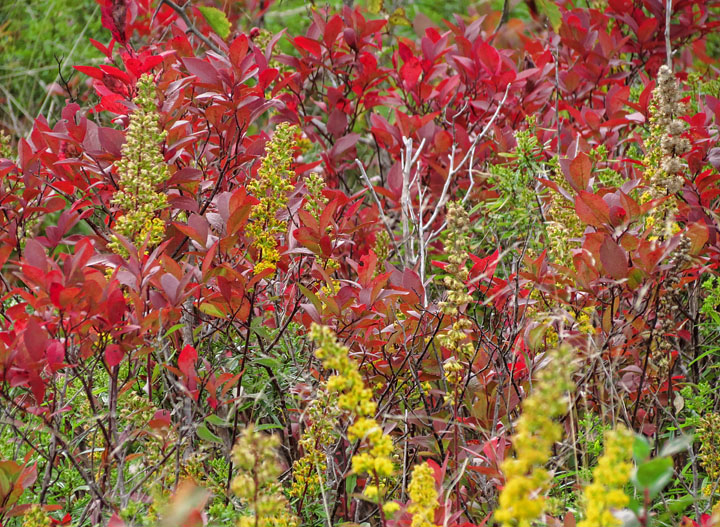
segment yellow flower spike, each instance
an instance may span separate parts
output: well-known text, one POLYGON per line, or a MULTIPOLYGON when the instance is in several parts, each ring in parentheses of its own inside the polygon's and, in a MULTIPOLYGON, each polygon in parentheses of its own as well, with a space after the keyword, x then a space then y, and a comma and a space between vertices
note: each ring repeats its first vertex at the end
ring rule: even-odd
POLYGON ((395 514, 400 508, 400 505, 396 502, 388 502, 383 505, 383 511, 386 516, 391 516, 395 514))
POLYGON ((618 527, 622 526, 622 521, 613 515, 612 510, 627 507, 630 498, 622 491, 630 478, 632 469, 632 450, 634 439, 632 432, 623 426, 618 426, 615 430, 609 431, 605 434, 605 450, 596 467, 593 471, 593 482, 584 489, 585 511, 585 519, 578 523, 578 527, 618 527))
MULTIPOLYGON (((132 100, 138 108, 131 114, 125 143, 122 147, 122 158, 117 164, 119 190, 114 195, 111 201, 121 210, 113 229, 139 247, 148 239, 148 246, 155 246, 162 241, 165 231, 165 222, 156 216, 156 211, 168 207, 167 196, 156 188, 169 179, 169 173, 160 146, 167 133, 160 130, 159 121, 155 99, 155 84, 151 75, 143 74, 137 82, 137 96, 132 100)), ((127 251, 114 234, 108 246, 112 251, 123 256, 127 256, 127 251)))
POLYGON ((412 527, 430 527, 435 525, 434 521, 435 511, 439 505, 438 498, 438 494, 435 485, 434 472, 431 466, 426 462, 416 465, 413 469, 411 481, 408 487, 408 492, 411 502, 407 509, 412 516, 412 527))
POLYGON ((51 519, 43 509, 38 505, 33 505, 25 512, 23 520, 22 527, 50 527, 51 523, 51 519))
POLYGON ((327 471, 327 449, 334 439, 334 423, 341 413, 337 407, 337 395, 329 392, 326 385, 320 391, 316 399, 312 401, 306 411, 307 417, 310 423, 304 430, 300 440, 300 445, 303 449, 304 455, 293 463, 293 482, 289 493, 291 497, 299 498, 303 496, 312 497, 317 495, 321 492, 323 483, 320 477, 327 471))
POLYGON ((321 174, 313 171, 305 180, 305 185, 307 190, 306 201, 306 208, 316 220, 319 220, 324 207, 328 201, 322 194, 322 191, 325 187, 325 182, 321 174))
MULTIPOLYGON (((716 413, 709 413, 701 417, 697 432, 697 436, 700 442, 700 448, 699 457, 702 465, 706 471, 710 481, 716 481, 720 480, 720 414, 716 413)), ((703 490, 704 494, 709 495, 713 488, 713 484, 708 484, 703 490)))
POLYGON ((338 407, 355 420, 348 430, 348 439, 361 442, 361 447, 352 459, 353 472, 357 474, 367 474, 373 481, 367 485, 363 494, 365 498, 382 506, 384 499, 384 489, 378 485, 382 479, 392 477, 395 471, 391 456, 394 448, 392 441, 373 416, 378 408, 372 399, 372 391, 366 387, 357 365, 349 356, 349 349, 338 342, 336 337, 329 328, 313 323, 309 335, 317 346, 315 356, 323 362, 323 367, 337 371, 327 381, 327 390, 338 394, 338 407))
POLYGON ((289 512, 289 505, 283 495, 278 480, 280 469, 276 456, 275 450, 279 445, 279 439, 275 436, 267 435, 257 431, 250 424, 242 433, 233 450, 233 460, 238 469, 238 474, 232 482, 231 489, 246 506, 250 514, 242 516, 238 522, 238 527, 298 527, 297 518, 289 512))
POLYGON ((548 366, 541 371, 530 395, 523 403, 523 411, 516 425, 516 430, 512 440, 515 456, 506 458, 501 467, 505 476, 506 482, 499 497, 499 506, 493 517, 505 527, 529 527, 545 510, 545 496, 551 481, 551 476, 544 466, 550 457, 554 443, 560 439, 562 434, 561 427, 552 419, 562 415, 566 408, 565 393, 573 389, 572 376, 574 369, 572 363, 572 354, 567 347, 560 347, 550 352, 548 366))
POLYGON ((252 246, 258 250, 261 259, 255 266, 254 270, 256 274, 268 269, 274 269, 280 257, 277 247, 277 237, 287 233, 287 222, 278 220, 276 215, 287 206, 288 194, 294 188, 292 181, 296 176, 292 168, 293 158, 293 149, 296 144, 295 136, 298 130, 296 126, 281 122, 277 127, 273 136, 266 146, 266 152, 256 177, 248 183, 247 188, 260 202, 252 208, 246 230, 252 241, 252 246))

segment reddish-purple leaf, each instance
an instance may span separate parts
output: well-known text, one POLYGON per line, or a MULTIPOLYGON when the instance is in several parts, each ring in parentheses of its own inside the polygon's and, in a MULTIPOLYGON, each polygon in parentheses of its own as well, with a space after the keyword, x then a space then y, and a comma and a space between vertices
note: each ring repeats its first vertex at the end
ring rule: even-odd
POLYGON ((105 353, 105 359, 107 366, 111 368, 116 366, 121 363, 124 356, 124 352, 120 346, 116 344, 111 344, 106 348, 105 353))
POLYGON ((588 155, 581 151, 571 162, 569 168, 570 181, 576 189, 577 191, 586 190, 590 181, 592 169, 592 164, 588 155))
POLYGON ((599 196, 583 190, 578 195, 575 200, 575 209, 578 215, 583 222, 595 227, 599 227, 610 222, 610 215, 609 208, 606 202, 599 196))
POLYGON ((605 270, 610 276, 616 280, 620 280, 626 278, 628 273, 628 264, 626 252, 609 236, 607 236, 601 246, 599 252, 601 262, 605 270))

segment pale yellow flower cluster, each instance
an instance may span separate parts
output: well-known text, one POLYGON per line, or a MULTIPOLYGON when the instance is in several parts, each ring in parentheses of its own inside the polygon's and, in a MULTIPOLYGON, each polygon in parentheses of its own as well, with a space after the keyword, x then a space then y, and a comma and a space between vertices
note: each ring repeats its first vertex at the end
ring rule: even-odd
MULTIPOLYGON (((373 391, 366 387, 357 365, 349 356, 349 349, 338 342, 336 337, 329 328, 315 324, 310 329, 310 336, 318 347, 315 353, 316 357, 322 361, 324 368, 337 371, 327 380, 327 391, 338 393, 338 406, 355 420, 348 430, 348 438, 352 441, 361 441, 360 451, 352 457, 353 473, 369 475, 373 482, 366 485, 363 493, 365 498, 378 504, 383 502, 384 489, 380 485, 383 479, 394 475, 394 467, 391 457, 394 448, 391 437, 385 433, 374 417, 377 407, 376 403, 372 400, 373 391)), ((389 510, 396 508, 392 503, 389 510)))
POLYGON ((249 425, 242 433, 233 450, 233 460, 238 469, 238 474, 232 482, 232 490, 241 500, 249 513, 240 517, 237 527, 297 527, 298 523, 297 518, 289 513, 289 506, 282 493, 278 479, 280 472, 275 450, 279 445, 279 439, 275 436, 264 434, 249 425))
POLYGON ((545 509, 546 494, 551 480, 550 474, 544 467, 550 457, 554 443, 561 439, 563 429, 552 419, 562 415, 566 410, 565 393, 573 389, 572 377, 574 369, 572 359, 573 355, 567 347, 560 347, 550 352, 548 364, 541 372, 533 387, 533 391, 522 405, 523 411, 516 425, 516 430, 512 440, 515 456, 506 458, 501 467, 506 479, 499 498, 499 506, 493 517, 505 527, 530 527, 531 522, 539 518, 545 509))
POLYGON ((585 519, 578 523, 578 527, 619 527, 623 522, 612 513, 616 510, 621 509, 628 505, 629 499, 623 489, 630 479, 632 468, 632 451, 634 439, 633 433, 623 426, 619 426, 615 429, 607 432, 605 436, 605 447, 604 452, 593 472, 593 482, 584 488, 585 512, 585 519))
POLYGON ((248 183, 247 188, 260 202, 252 208, 246 232, 252 240, 252 245, 259 251, 259 261, 255 264, 254 272, 258 273, 266 269, 274 269, 280 257, 277 238, 287 232, 287 222, 277 218, 279 212, 285 209, 288 201, 288 193, 294 188, 292 181, 296 175, 292 168, 293 160, 293 149, 296 143, 295 136, 298 130, 296 126, 281 122, 276 129, 272 138, 266 145, 266 152, 256 176, 248 183))
MULTIPOLYGON (((121 212, 114 225, 114 230, 139 247, 147 241, 148 247, 156 245, 161 242, 165 231, 165 222, 155 213, 168 206, 167 195, 157 188, 169 179, 169 172, 160 146, 167 132, 160 130, 159 121, 155 99, 155 84, 151 75, 143 74, 137 82, 137 96, 132 100, 137 107, 130 117, 130 121, 126 134, 126 141, 121 150, 122 158, 117 164, 119 190, 113 195, 112 202, 121 212)), ((115 235, 107 246, 114 252, 127 257, 127 251, 115 235)))
POLYGON ((412 527, 433 527, 435 524, 434 519, 435 511, 439 505, 433 470, 429 464, 427 462, 416 465, 413 469, 411 482, 408 487, 408 492, 411 502, 407 509, 412 516, 412 527))

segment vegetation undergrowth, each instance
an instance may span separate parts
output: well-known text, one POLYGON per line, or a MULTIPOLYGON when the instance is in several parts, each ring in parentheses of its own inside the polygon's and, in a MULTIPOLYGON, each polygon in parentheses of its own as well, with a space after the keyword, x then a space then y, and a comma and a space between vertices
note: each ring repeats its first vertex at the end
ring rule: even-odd
POLYGON ((720 162, 719 3, 705 0, 466 2, 341 1, 307 5, 291 1, 37 0, 0 7, 0 527, 238 525, 245 527, 720 527, 720 162))

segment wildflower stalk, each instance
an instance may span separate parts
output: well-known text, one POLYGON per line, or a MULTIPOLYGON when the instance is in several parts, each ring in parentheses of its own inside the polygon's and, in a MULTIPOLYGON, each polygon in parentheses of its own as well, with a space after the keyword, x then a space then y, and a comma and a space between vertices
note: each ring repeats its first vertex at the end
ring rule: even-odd
POLYGON ((364 498, 378 505, 382 524, 385 525, 385 513, 396 508, 396 504, 385 504, 385 488, 382 481, 394 475, 395 470, 391 457, 394 448, 391 437, 385 433, 374 417, 377 407, 376 403, 372 400, 373 394, 372 390, 366 387, 357 365, 349 356, 349 349, 338 342, 336 337, 329 328, 313 324, 310 331, 310 336, 317 346, 316 357, 322 361, 323 367, 336 372, 326 381, 327 391, 336 393, 338 408, 354 421, 348 429, 348 440, 360 442, 360 447, 352 459, 352 472, 359 475, 366 474, 373 483, 367 484, 363 490, 364 498))
MULTIPOLYGON (((677 81, 671 69, 666 66, 661 66, 658 72, 657 83, 650 106, 650 135, 646 142, 647 152, 643 160, 645 167, 645 178, 650 186, 649 191, 641 195, 641 203, 678 193, 681 189, 684 181, 681 175, 685 168, 685 164, 681 156, 692 149, 689 140, 682 135, 686 126, 680 118, 686 111, 684 104, 680 102, 681 96, 677 81)), ((656 236, 673 234, 679 230, 677 224, 672 221, 676 210, 675 200, 666 200, 650 213, 646 220, 646 228, 654 231, 656 236)))
POLYGON ((296 174, 292 168, 295 141, 296 127, 287 123, 280 123, 273 136, 266 146, 266 153, 257 172, 257 176, 248 183, 247 188, 260 202, 251 209, 250 218, 246 231, 252 242, 252 246, 258 251, 259 259, 254 269, 255 274, 267 269, 275 269, 280 257, 277 238, 285 233, 287 229, 286 221, 279 220, 277 216, 280 211, 286 208, 288 200, 288 193, 294 189, 292 182, 296 174))
MULTIPOLYGON (((121 159, 117 164, 119 190, 113 195, 112 202, 121 212, 114 225, 115 232, 122 235, 140 248, 147 240, 147 246, 157 245, 163 238, 165 230, 164 221, 156 215, 157 211, 166 208, 168 204, 166 195, 157 188, 169 179, 169 172, 160 146, 167 133, 160 130, 159 121, 155 99, 155 84, 151 75, 143 74, 137 82, 137 95, 133 100, 137 108, 131 115, 121 159)), ((127 257, 127 251, 114 234, 108 246, 113 252, 127 257)))
MULTIPOLYGON (((465 264, 468 256, 470 223, 468 214, 460 201, 447 203, 447 240, 445 245, 448 261, 443 282, 447 290, 447 300, 440 304, 441 312, 454 320, 450 328, 438 336, 438 343, 447 349, 451 355, 442 367, 451 390, 446 396, 446 402, 452 404, 453 416, 453 461, 455 469, 458 469, 459 438, 459 410, 462 392, 464 363, 469 362, 473 349, 472 343, 468 341, 466 333, 473 325, 462 312, 465 305, 472 301, 472 297, 468 294, 466 284, 470 273, 465 264)), ((460 507, 460 495, 456 493, 456 508, 460 507)))
POLYGON ((554 443, 562 437, 562 428, 553 419, 564 414, 566 408, 565 393, 573 389, 572 378, 573 371, 572 354, 567 347, 562 346, 549 352, 549 361, 547 366, 541 371, 531 394, 524 402, 522 407, 523 411, 516 425, 516 431, 512 438, 514 456, 505 459, 501 467, 506 481, 499 498, 499 506, 494 515, 495 520, 501 523, 503 527, 529 527, 545 510, 546 495, 551 481, 551 475, 544 467, 550 457, 554 443))
POLYGON ((237 527, 298 527, 297 517, 289 513, 289 505, 282 494, 278 480, 280 470, 276 457, 275 449, 280 445, 277 436, 261 434, 250 424, 242 433, 233 451, 233 459, 239 471, 231 486, 233 492, 242 500, 250 514, 241 516, 237 527))
POLYGON ((411 502, 407 509, 412 516, 412 522, 411 527, 433 527, 435 524, 434 520, 435 512, 439 505, 438 494, 435 485, 434 473, 432 467, 426 462, 414 466, 411 481, 408 487, 408 492, 411 502))
POLYGON ((626 507, 629 502, 628 496, 624 493, 623 489, 630 479, 632 467, 632 451, 634 439, 632 432, 623 426, 619 426, 614 430, 606 432, 604 452, 593 472, 593 482, 584 488, 585 512, 585 519, 578 523, 578 527, 619 527, 623 524, 620 519, 613 515, 614 510, 626 507))

